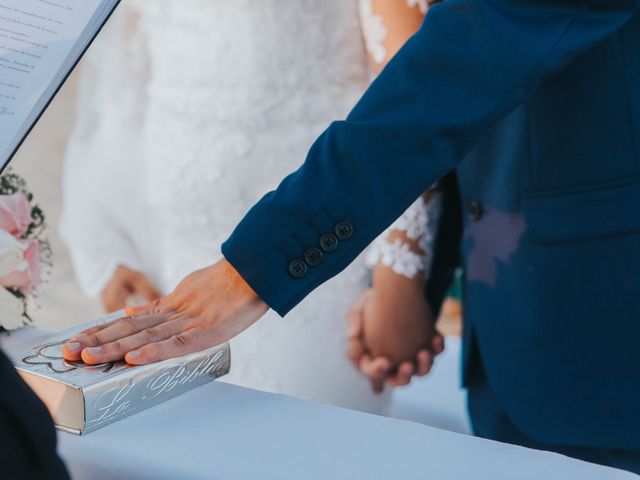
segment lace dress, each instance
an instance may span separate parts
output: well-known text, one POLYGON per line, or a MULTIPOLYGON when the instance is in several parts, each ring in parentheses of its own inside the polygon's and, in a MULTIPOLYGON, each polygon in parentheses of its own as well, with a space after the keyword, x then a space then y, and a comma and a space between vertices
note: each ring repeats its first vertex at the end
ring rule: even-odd
MULTIPOLYGON (((98 294, 118 263, 145 271, 165 293, 171 290, 186 274, 221 259, 220 245, 251 206, 301 164, 311 144, 332 120, 346 116, 368 85, 369 75, 356 0, 135 0, 125 4, 87 59, 79 99, 79 124, 70 145, 65 176, 65 208, 62 227, 81 284, 89 294, 98 294)), ((232 370, 226 380, 236 384, 381 414, 387 413, 391 394, 373 395, 367 382, 346 359, 345 313, 370 281, 363 255, 341 274, 319 288, 284 319, 271 312, 256 325, 232 341, 232 370)))

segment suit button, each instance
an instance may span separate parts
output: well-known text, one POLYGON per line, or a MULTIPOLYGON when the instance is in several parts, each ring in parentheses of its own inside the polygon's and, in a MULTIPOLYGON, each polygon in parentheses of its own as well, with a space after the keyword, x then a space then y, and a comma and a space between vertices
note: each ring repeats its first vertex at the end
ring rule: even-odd
POLYGON ((296 259, 291 261, 289 265, 289 272, 293 278, 298 279, 302 278, 308 273, 308 268, 306 264, 302 260, 296 259))
POLYGON ((468 204, 467 211, 467 218, 472 222, 478 222, 482 218, 484 211, 483 207, 478 201, 473 201, 468 204))
POLYGON ((353 236, 354 230, 353 226, 347 222, 340 222, 336 224, 336 225, 334 230, 338 239, 342 241, 349 240, 353 236))
POLYGON ((322 251, 317 248, 308 248, 304 253, 304 257, 307 264, 312 267, 316 267, 322 263, 324 255, 323 255, 322 251))
POLYGON ((338 239, 335 235, 331 234, 324 234, 320 239, 319 244, 323 251, 328 253, 332 252, 336 250, 338 246, 338 239))

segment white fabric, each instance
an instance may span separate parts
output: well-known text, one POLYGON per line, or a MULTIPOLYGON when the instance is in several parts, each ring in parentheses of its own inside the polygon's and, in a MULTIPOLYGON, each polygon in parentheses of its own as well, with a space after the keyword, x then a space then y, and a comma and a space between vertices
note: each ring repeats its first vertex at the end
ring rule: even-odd
MULTIPOLYGON (((123 3, 115 19, 88 54, 81 80, 79 123, 69 148, 65 178, 65 212, 62 227, 79 278, 86 291, 97 295, 119 262, 144 271, 167 293, 188 273, 220 259, 219 248, 248 208, 302 163, 311 144, 330 122, 347 114, 368 85, 369 72, 359 22, 357 0, 215 0, 139 0, 123 3)), ((232 371, 227 380, 241 385, 383 414, 388 411, 390 395, 373 396, 367 382, 346 360, 345 313, 368 283, 368 270, 360 257, 342 274, 321 287, 283 320, 272 312, 232 343, 232 371)))
POLYGON ((442 208, 442 193, 434 189, 428 201, 421 196, 384 232, 374 241, 366 256, 367 266, 372 267, 379 263, 392 268, 395 273, 412 279, 420 272, 429 272, 433 255, 434 243, 442 208), (408 239, 415 242, 422 252, 414 252, 407 243, 398 238, 392 239, 392 233, 404 233, 408 239))
MULTIPOLYGON (((121 479, 152 480, 197 479, 218 480, 272 480, 293 479, 316 480, 390 479, 485 480, 629 480, 639 478, 634 474, 590 464, 558 455, 479 439, 413 423, 304 402, 285 396, 269 394, 215 382, 82 437, 59 432, 59 451, 75 480, 112 480, 121 479)), ((17 332, 10 337, 0 336, 0 346, 16 358, 25 346, 36 343, 39 331, 17 332)), ((421 390, 411 403, 417 405, 422 399, 425 411, 433 408, 432 395, 428 390, 421 390)), ((444 364, 438 367, 448 371, 456 366, 444 364)))

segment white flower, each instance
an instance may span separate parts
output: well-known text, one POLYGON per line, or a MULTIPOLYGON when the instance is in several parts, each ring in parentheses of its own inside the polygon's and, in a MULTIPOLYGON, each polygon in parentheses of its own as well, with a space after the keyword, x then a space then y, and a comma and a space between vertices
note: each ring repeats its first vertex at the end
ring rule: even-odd
POLYGON ((25 323, 25 319, 23 315, 24 311, 24 304, 22 300, 16 297, 4 288, 0 287, 0 326, 8 330, 14 330, 23 327, 25 323))
POLYGON ((27 268, 27 264, 24 259, 24 254, 25 246, 11 235, 11 234, 3 230, 0 230, 0 277, 19 271, 23 271, 27 268))

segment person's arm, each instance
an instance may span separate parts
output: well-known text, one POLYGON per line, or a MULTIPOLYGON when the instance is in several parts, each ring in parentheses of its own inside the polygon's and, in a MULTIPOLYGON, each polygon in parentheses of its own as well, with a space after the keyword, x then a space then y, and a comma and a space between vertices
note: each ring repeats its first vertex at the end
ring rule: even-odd
POLYGON ((174 292, 161 300, 142 318, 120 320, 65 346, 65 356, 70 359, 82 358, 90 363, 123 358, 136 365, 189 353, 229 339, 255 322, 269 307, 284 315, 321 284, 341 271, 424 191, 463 160, 490 126, 523 102, 535 87, 624 25, 639 9, 640 0, 447 0, 431 8, 420 31, 394 57, 345 121, 334 122, 312 147, 304 165, 251 209, 222 248, 225 260, 188 277, 174 292), (102 346, 99 350, 85 350, 92 345, 102 346))
POLYGON ((426 189, 462 161, 492 124, 521 104, 541 81, 556 73, 599 42, 623 26, 638 10, 638 0, 561 1, 557 0, 520 1, 504 0, 447 0, 430 8, 421 29, 390 62, 345 121, 334 122, 314 144, 304 165, 250 211, 223 247, 225 257, 262 298, 277 312, 284 315, 314 289, 346 267, 367 245, 426 189), (323 235, 335 234, 334 228, 347 234, 334 251, 324 253, 322 263, 314 268, 304 264, 304 252, 317 247, 323 235))
POLYGON ((354 365, 370 378, 374 391, 381 391, 385 382, 392 386, 407 385, 415 373, 422 376, 428 374, 433 363, 433 357, 443 350, 443 340, 435 327, 435 320, 424 291, 425 282, 431 266, 435 237, 440 216, 442 194, 436 187, 421 196, 393 225, 374 241, 366 256, 367 263, 372 269, 372 287, 364 293, 347 314, 348 336, 350 343, 348 354, 354 365))

